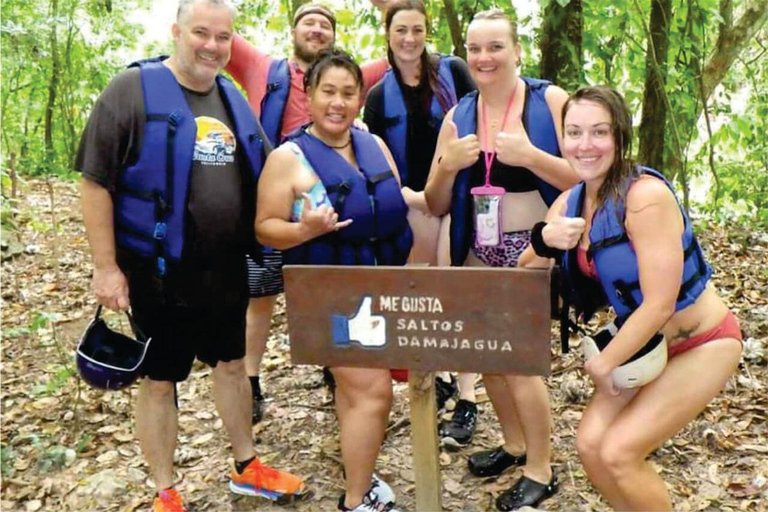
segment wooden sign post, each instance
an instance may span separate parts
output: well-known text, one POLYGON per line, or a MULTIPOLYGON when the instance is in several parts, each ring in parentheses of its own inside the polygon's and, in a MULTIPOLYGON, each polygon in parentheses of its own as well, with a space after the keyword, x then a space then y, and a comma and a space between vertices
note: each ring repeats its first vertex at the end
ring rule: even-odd
POLYGON ((286 266, 284 270, 287 314, 293 364, 382 368, 404 368, 410 370, 411 416, 417 510, 441 510, 441 495, 434 382, 434 370, 482 373, 510 373, 528 375, 548 375, 550 370, 550 272, 542 270, 477 268, 294 266, 286 266))

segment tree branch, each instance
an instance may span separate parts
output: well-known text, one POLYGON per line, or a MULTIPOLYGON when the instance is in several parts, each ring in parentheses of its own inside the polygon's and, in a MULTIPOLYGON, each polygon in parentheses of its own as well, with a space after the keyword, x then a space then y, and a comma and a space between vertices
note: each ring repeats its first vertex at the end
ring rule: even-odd
MULTIPOLYGON (((730 27, 723 25, 724 30, 719 36, 715 48, 709 58, 702 71, 702 97, 707 100, 711 95, 737 57, 742 48, 749 42, 768 20, 768 0, 751 0, 746 6, 745 11, 736 23, 730 27)), ((723 0, 724 4, 728 0, 723 0)))

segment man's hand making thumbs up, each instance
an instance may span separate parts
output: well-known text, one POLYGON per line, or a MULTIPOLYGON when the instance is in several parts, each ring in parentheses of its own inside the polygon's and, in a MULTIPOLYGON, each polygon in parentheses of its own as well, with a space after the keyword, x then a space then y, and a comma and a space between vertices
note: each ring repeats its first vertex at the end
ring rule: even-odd
POLYGON ((586 227, 586 223, 585 219, 578 217, 566 217, 566 211, 567 205, 564 201, 558 214, 553 218, 547 222, 542 231, 542 238, 545 244, 549 247, 562 250, 566 250, 574 248, 578 243, 586 227))
POLYGON ((457 172, 475 163, 479 157, 480 153, 480 144, 476 134, 470 134, 463 137, 459 138, 456 124, 451 120, 446 120, 445 125, 446 133, 445 148, 441 155, 439 167, 450 172, 457 172))

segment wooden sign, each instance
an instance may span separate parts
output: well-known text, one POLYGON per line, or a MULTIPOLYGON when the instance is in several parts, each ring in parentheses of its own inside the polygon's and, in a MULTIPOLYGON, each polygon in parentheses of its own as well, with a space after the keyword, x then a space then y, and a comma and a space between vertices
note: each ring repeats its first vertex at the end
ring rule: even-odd
POLYGON ((284 270, 286 301, 292 360, 294 364, 383 368, 403 368, 422 371, 442 370, 487 373, 509 373, 548 376, 550 368, 550 272, 545 270, 474 268, 300 266, 286 266, 284 270))
POLYGON ((296 364, 409 369, 410 402, 417 510, 442 511, 434 380, 433 369, 486 373, 548 374, 550 370, 550 272, 541 270, 473 268, 296 266, 286 266, 284 270, 286 302, 292 362, 296 364))

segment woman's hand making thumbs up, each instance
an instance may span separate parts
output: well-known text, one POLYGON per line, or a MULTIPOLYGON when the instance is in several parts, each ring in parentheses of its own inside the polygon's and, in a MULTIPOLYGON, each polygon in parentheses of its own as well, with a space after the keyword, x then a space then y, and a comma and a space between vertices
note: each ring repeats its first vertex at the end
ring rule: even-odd
POLYGON ((439 164, 440 169, 453 173, 457 172, 473 164, 479 158, 480 152, 480 144, 477 135, 473 133, 459 138, 456 124, 451 120, 446 120, 444 124, 445 138, 444 148, 440 155, 439 164))

